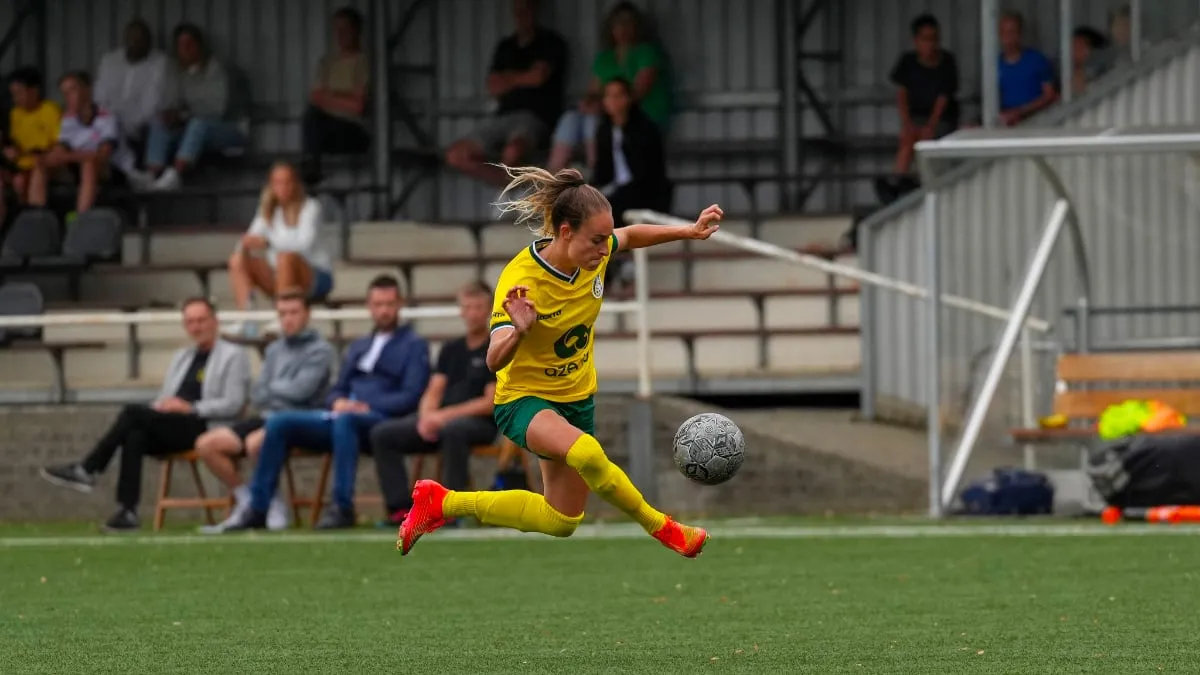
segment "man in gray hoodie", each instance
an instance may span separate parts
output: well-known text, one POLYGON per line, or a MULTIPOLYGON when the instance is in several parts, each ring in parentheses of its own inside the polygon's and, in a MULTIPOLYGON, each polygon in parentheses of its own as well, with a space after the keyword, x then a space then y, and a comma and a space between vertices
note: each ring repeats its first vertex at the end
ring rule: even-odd
MULTIPOLYGON (((265 418, 275 411, 316 409, 323 407, 336 357, 334 347, 309 326, 310 307, 307 295, 297 292, 281 294, 275 302, 282 336, 267 347, 260 374, 251 387, 250 399, 258 415, 237 422, 230 427, 213 429, 197 438, 195 449, 212 472, 230 488, 237 504, 229 520, 204 531, 221 532, 226 523, 235 521, 249 504, 249 490, 238 473, 237 462, 240 458, 257 455, 264 438, 265 418)), ((285 529, 290 522, 288 505, 276 495, 268 511, 268 528, 285 529)))

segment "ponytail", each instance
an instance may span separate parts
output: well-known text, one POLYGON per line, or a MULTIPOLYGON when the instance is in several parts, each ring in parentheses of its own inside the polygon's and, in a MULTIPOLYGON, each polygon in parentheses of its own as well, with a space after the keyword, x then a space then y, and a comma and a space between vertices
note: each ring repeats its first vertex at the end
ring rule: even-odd
POLYGON ((574 169, 563 169, 553 174, 544 169, 536 167, 509 167, 501 165, 511 179, 495 204, 501 213, 516 213, 516 224, 527 224, 532 231, 542 237, 549 238, 556 236, 558 226, 565 222, 575 231, 590 216, 605 209, 611 208, 606 197, 597 189, 587 184, 580 172, 574 169), (505 198, 512 192, 522 193, 520 197, 505 198))

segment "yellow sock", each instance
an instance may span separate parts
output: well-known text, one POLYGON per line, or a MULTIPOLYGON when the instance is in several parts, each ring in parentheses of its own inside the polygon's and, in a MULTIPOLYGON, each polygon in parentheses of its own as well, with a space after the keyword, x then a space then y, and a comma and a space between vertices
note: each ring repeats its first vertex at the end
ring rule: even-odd
POLYGON ((463 492, 449 491, 443 503, 443 514, 447 517, 475 517, 483 524, 505 527, 526 532, 537 532, 557 537, 569 537, 583 519, 583 513, 573 517, 562 514, 548 504, 542 495, 522 490, 489 492, 463 492))
POLYGON ((608 459, 598 441, 588 434, 584 434, 571 446, 566 458, 566 463, 577 471, 592 491, 627 514, 649 533, 654 534, 665 524, 666 516, 649 505, 624 472, 608 459))

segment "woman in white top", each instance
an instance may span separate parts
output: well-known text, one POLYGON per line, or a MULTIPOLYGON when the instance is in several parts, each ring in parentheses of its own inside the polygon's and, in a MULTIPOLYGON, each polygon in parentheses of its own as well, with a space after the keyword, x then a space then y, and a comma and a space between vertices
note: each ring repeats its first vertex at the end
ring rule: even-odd
POLYGON ((319 233, 323 215, 319 201, 306 195, 295 168, 285 163, 277 163, 271 169, 268 183, 263 189, 258 211, 250 227, 227 263, 237 309, 249 309, 253 289, 258 288, 270 297, 289 291, 303 291, 312 299, 324 298, 332 291, 333 283, 329 253, 321 246, 319 233))

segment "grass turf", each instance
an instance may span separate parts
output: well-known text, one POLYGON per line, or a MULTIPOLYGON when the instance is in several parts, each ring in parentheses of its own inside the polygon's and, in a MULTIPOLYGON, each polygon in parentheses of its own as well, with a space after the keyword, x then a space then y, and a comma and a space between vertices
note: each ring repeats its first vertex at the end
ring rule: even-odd
POLYGON ((510 540, 423 540, 411 557, 401 559, 387 537, 271 539, 183 543, 177 538, 146 537, 100 546, 61 540, 38 543, 36 530, 0 530, 0 673, 327 673, 331 672, 542 673, 1014 673, 1190 672, 1195 668, 1190 617, 1200 536, 1009 537, 967 533, 952 537, 739 538, 722 533, 698 561, 682 560, 648 539, 510 540))

